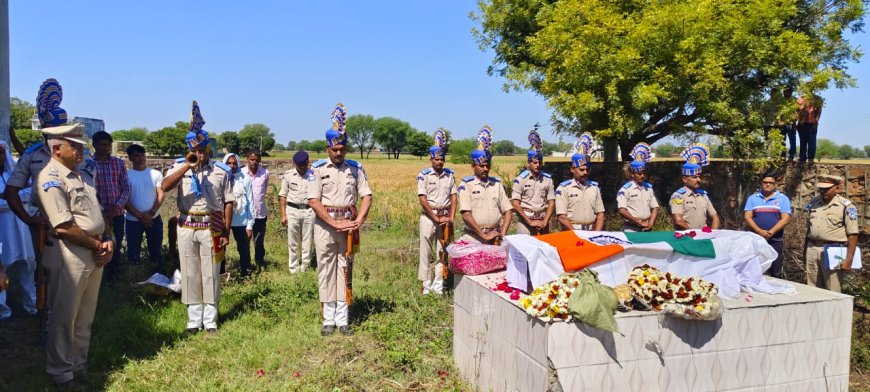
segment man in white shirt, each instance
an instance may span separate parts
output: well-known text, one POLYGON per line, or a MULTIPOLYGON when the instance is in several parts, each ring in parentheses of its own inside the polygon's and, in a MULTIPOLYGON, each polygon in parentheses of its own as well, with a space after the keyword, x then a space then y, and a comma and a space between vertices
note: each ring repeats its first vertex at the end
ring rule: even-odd
POLYGON ((146 235, 149 260, 158 271, 162 268, 162 252, 163 224, 159 211, 164 199, 164 193, 161 187, 163 176, 160 172, 146 165, 145 150, 142 146, 135 144, 128 147, 126 151, 133 168, 127 171, 127 179, 130 190, 130 196, 125 206, 126 213, 125 228, 127 235, 127 262, 133 264, 139 264, 141 256, 141 246, 143 234, 146 235))
POLYGON ((262 153, 257 149, 251 149, 246 153, 247 163, 241 170, 244 175, 251 179, 253 193, 251 203, 251 212, 254 218, 253 234, 254 250, 254 258, 257 268, 265 268, 265 249, 264 244, 266 227, 266 223, 268 215, 266 199, 269 181, 269 171, 264 167, 260 165, 262 153))

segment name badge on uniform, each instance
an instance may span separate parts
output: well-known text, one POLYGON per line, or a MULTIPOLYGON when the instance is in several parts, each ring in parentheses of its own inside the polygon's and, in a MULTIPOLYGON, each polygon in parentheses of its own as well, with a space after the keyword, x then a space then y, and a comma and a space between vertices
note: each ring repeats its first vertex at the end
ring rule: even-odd
POLYGON ((53 187, 61 188, 62 186, 60 182, 58 181, 49 181, 45 183, 44 183, 42 187, 43 187, 43 190, 47 192, 48 190, 49 189, 53 187))

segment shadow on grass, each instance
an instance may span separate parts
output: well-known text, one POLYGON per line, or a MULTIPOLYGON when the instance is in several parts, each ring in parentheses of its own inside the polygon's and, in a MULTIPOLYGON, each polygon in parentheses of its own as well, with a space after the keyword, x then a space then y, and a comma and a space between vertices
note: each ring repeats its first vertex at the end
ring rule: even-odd
POLYGON ((354 299, 350 309, 349 322, 352 325, 359 325, 365 321, 371 316, 376 314, 390 312, 394 310, 395 306, 395 302, 389 301, 379 298, 372 297, 368 295, 364 295, 354 299))

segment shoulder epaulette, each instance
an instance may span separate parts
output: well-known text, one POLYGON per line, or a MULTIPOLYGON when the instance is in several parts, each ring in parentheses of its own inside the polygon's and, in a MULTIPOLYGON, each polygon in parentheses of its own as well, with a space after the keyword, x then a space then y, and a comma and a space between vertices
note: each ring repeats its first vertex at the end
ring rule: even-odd
POLYGON ((227 172, 227 173, 231 173, 233 171, 232 170, 228 165, 224 163, 219 161, 215 161, 214 164, 217 167, 227 172))
POLYGON ((684 187, 679 189, 674 193, 685 194, 687 191, 688 190, 684 187))
POLYGON ((598 187, 598 183, 594 181, 588 180, 587 181, 587 185, 589 186, 593 186, 598 187))
POLYGON ((552 178, 550 174, 545 172, 542 172, 542 174, 543 176, 548 178, 552 178))
POLYGON ((465 176, 467 177, 463 177, 462 180, 464 182, 468 182, 472 181, 475 177, 473 176, 465 176))
POLYGON ((629 189, 631 186, 633 182, 631 181, 627 182, 622 186, 622 189, 629 189))
POLYGON ((489 178, 488 176, 488 180, 492 182, 500 183, 500 179, 498 177, 494 177, 490 176, 489 178))
POLYGON ((843 200, 842 202, 844 206, 848 206, 852 204, 852 203, 849 199, 842 197, 840 198, 843 200))
POLYGON ((529 176, 530 172, 529 170, 523 170, 519 175, 520 178, 527 178, 529 176))
POLYGON ((419 173, 426 175, 430 174, 433 170, 432 168, 425 168, 419 173))
POLYGON ((180 157, 175 159, 175 163, 181 163, 185 162, 185 157, 180 157))
POLYGON ((326 164, 327 162, 327 160, 325 159, 321 159, 312 164, 312 167, 318 167, 318 168, 326 164))
POLYGON ((643 185, 647 188, 652 188, 652 184, 648 182, 644 182, 643 185))
POLYGON ((570 180, 566 180, 559 184, 559 186, 564 186, 571 185, 569 184, 573 181, 569 179, 570 180))
POLYGON ((702 189, 698 189, 694 191, 694 193, 706 196, 707 194, 708 193, 704 190, 702 189))
POLYGON ((346 162, 351 166, 355 167, 359 169, 362 169, 362 165, 358 162, 353 160, 346 159, 345 162, 346 162))
POLYGON ((453 174, 454 174, 453 170, 448 168, 447 168, 442 169, 447 173, 452 175, 453 174))
POLYGON ((40 142, 35 143, 24 150, 24 155, 28 155, 37 150, 43 147, 44 143, 45 142, 40 141, 40 142))

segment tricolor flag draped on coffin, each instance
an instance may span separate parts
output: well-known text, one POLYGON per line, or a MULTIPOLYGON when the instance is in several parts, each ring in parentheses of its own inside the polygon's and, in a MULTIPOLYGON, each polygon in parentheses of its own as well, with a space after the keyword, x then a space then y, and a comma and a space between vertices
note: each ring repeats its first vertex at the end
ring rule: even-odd
POLYGON ((764 279, 761 274, 768 269, 777 255, 762 237, 749 232, 725 230, 633 233, 627 232, 583 231, 575 230, 534 237, 522 234, 504 237, 508 247, 508 261, 507 280, 511 287, 528 292, 533 288, 553 280, 561 274, 587 268, 595 269, 602 284, 613 286, 625 283, 632 268, 645 264, 682 276, 697 276, 718 285, 720 297, 735 299, 741 290, 774 293, 794 293, 792 285, 764 279))

